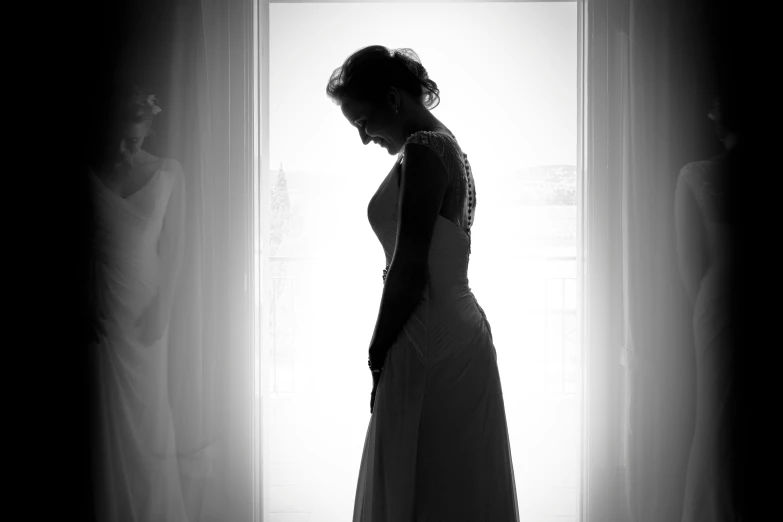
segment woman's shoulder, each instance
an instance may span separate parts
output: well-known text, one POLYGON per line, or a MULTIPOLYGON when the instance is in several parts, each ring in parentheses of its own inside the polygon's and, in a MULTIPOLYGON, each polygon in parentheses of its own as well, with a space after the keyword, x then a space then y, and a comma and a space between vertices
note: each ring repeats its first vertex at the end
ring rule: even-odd
POLYGON ((696 161, 693 161, 686 164, 680 169, 680 177, 686 177, 691 176, 704 168, 704 164, 706 160, 700 160, 696 161))
POLYGON ((176 186, 184 182, 184 170, 179 161, 171 158, 160 158, 158 169, 161 173, 163 175, 171 179, 176 186))
POLYGON ((181 164, 178 160, 171 158, 164 158, 163 160, 166 165, 172 170, 179 172, 182 172, 183 168, 181 164))
POLYGON ((681 182, 686 182, 691 184, 696 183, 701 183, 707 181, 721 171, 725 166, 725 154, 720 154, 709 159, 690 162, 681 168, 679 176, 681 182))
POLYGON ((422 130, 414 132, 406 138, 406 143, 412 142, 415 143, 426 143, 436 141, 440 142, 447 141, 456 143, 456 140, 453 135, 446 131, 422 130))
POLYGON ((406 140, 405 147, 411 144, 425 146, 435 151, 442 158, 451 151, 458 155, 461 154, 461 150, 454 136, 445 132, 423 130, 412 133, 406 140))
POLYGON ((181 173, 183 169, 181 165, 177 160, 170 158, 157 158, 153 156, 148 160, 149 164, 155 167, 155 170, 159 170, 167 172, 173 174, 177 174, 181 173))
POLYGON ((171 158, 159 157, 144 150, 141 150, 138 154, 136 161, 137 165, 153 173, 160 171, 165 171, 174 174, 181 172, 182 168, 181 164, 176 160, 171 158))

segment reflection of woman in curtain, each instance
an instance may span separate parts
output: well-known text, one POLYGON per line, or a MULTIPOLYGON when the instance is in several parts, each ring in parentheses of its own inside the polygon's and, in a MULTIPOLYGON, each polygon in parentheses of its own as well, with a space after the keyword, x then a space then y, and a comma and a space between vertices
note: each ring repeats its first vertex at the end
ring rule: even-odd
POLYGON ((97 521, 185 521, 168 388, 168 324, 182 255, 184 218, 184 185, 182 168, 177 161, 155 157, 141 148, 155 115, 160 111, 154 97, 133 86, 118 93, 113 102, 103 165, 91 171, 96 222, 96 299, 100 316, 98 337, 92 348, 97 400, 96 407, 94 478, 97 521))
POLYGON ((682 522, 706 521, 715 522, 735 520, 736 501, 733 494, 730 431, 732 427, 732 398, 736 393, 733 372, 734 327, 729 314, 729 284, 732 274, 732 241, 735 235, 735 224, 728 201, 732 193, 728 188, 736 174, 732 168, 738 138, 724 118, 719 100, 709 114, 727 151, 709 160, 690 163, 681 169, 676 191, 676 224, 678 253, 681 276, 693 308, 692 322, 696 355, 696 421, 688 465, 682 522))

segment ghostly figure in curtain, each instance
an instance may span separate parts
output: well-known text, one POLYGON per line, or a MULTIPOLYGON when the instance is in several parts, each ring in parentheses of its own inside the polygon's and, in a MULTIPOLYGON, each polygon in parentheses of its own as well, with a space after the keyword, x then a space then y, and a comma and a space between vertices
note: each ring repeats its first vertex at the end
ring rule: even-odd
POLYGON ((692 305, 692 323, 696 362, 696 422, 688 463, 682 522, 708 521, 719 522, 737 520, 733 478, 733 443, 731 439, 735 412, 733 405, 736 399, 735 363, 736 329, 730 307, 730 285, 734 272, 733 247, 736 236, 736 217, 729 202, 733 192, 732 185, 738 182, 735 166, 739 140, 723 110, 722 96, 718 96, 708 116, 715 124, 718 135, 726 150, 711 159, 690 163, 681 169, 675 196, 675 216, 678 254, 681 276, 692 305))
POLYGON ((142 148, 145 138, 150 134, 152 121, 161 110, 154 96, 135 86, 117 89, 111 106, 102 161, 90 171, 96 223, 94 254, 97 335, 91 352, 95 381, 93 475, 97 521, 186 521, 179 476, 174 432, 168 389, 168 325, 183 253, 184 205, 184 184, 182 167, 176 160, 157 158, 142 148))

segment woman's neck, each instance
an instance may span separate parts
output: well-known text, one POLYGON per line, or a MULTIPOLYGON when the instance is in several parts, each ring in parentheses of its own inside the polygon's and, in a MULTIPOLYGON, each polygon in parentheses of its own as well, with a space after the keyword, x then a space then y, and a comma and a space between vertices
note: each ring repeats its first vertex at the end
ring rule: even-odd
POLYGON ((425 131, 448 130, 429 110, 422 106, 418 105, 414 105, 411 109, 412 113, 403 127, 404 132, 406 137, 420 131, 425 131))
POLYGON ((108 175, 124 175, 138 173, 147 171, 148 167, 157 165, 161 160, 157 157, 141 149, 133 158, 131 164, 120 159, 107 162, 100 171, 108 175))

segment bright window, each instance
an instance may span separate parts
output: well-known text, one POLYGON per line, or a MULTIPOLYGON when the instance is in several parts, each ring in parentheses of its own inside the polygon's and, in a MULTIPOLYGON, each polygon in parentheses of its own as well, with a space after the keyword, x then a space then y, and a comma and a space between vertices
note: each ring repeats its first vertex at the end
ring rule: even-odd
POLYGON ((262 348, 267 373, 262 394, 266 443, 263 456, 264 520, 343 521, 350 518, 369 413, 370 377, 365 360, 382 293, 383 252, 367 220, 367 203, 396 159, 377 146, 365 146, 324 92, 330 74, 352 52, 371 44, 413 48, 441 90, 442 102, 433 112, 455 133, 473 168, 478 196, 469 273, 470 286, 491 322, 501 376, 515 468, 521 520, 576 522, 580 518, 582 393, 582 351, 578 325, 577 212, 577 2, 423 3, 281 3, 269 5, 269 158, 272 248, 265 291, 270 300, 268 333, 262 348))

